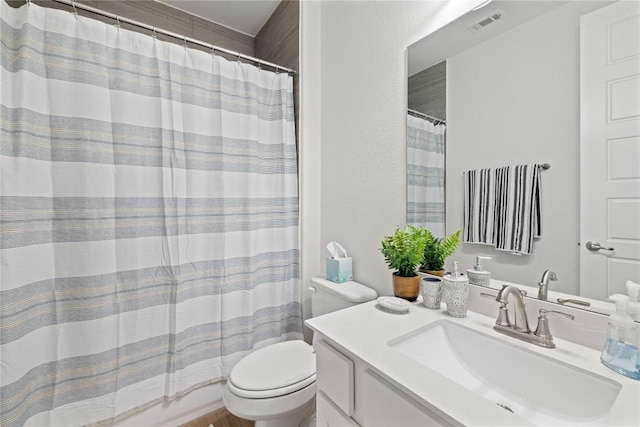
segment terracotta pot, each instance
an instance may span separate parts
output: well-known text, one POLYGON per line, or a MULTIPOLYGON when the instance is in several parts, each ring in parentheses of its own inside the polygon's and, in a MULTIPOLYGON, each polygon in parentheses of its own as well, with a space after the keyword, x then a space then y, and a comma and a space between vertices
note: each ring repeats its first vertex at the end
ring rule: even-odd
POLYGON ((415 301, 420 293, 420 276, 417 275, 413 277, 403 277, 399 276, 395 273, 393 273, 393 286, 394 294, 396 297, 405 299, 409 301, 415 301))

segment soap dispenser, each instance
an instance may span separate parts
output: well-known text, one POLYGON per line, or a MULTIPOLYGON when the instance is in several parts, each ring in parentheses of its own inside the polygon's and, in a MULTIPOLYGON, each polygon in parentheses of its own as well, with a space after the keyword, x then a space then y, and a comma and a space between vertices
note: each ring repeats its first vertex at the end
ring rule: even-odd
POLYGON ((630 280, 626 281, 626 286, 629 298, 630 299, 628 309, 629 307, 629 314, 632 319, 637 322, 640 322, 640 303, 639 299, 640 291, 640 284, 634 282, 630 280))
POLYGON ((476 256, 476 264, 473 269, 466 270, 470 285, 471 284, 487 287, 491 286, 490 285, 491 272, 484 270, 481 264, 481 259, 490 260, 492 257, 484 256, 476 256))
POLYGON ((608 335, 601 356, 601 362, 609 368, 623 375, 633 379, 640 380, 640 357, 638 353, 638 344, 634 341, 636 340, 635 323, 628 313, 628 307, 629 299, 627 295, 613 294, 609 299, 615 302, 616 312, 609 317, 608 328, 608 335))
POLYGON ((467 311, 467 305, 469 290, 469 280, 463 275, 458 272, 458 263, 454 261, 453 264, 453 273, 443 276, 443 289, 444 299, 447 306, 447 313, 453 317, 461 318, 466 317, 467 311))

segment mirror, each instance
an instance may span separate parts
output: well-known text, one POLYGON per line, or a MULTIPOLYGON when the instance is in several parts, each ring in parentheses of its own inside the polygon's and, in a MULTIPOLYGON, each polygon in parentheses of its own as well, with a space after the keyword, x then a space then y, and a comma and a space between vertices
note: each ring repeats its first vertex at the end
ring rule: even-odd
MULTIPOLYGON (((470 12, 408 47, 408 105, 407 128, 407 223, 430 226, 433 221, 439 235, 452 233, 463 225, 464 171, 527 164, 551 164, 549 170, 540 170, 541 236, 534 240, 532 254, 518 256, 491 246, 463 243, 454 257, 463 271, 473 268, 477 255, 492 257, 482 265, 493 274, 491 278, 536 288, 547 268, 553 270, 558 278, 549 284, 549 301, 556 301, 557 294, 601 300, 611 293, 626 293, 623 279, 617 280, 618 287, 599 290, 595 294, 581 293, 580 274, 580 251, 584 249, 580 236, 580 17, 614 2, 607 1, 493 1, 484 7, 470 12), (443 147, 444 171, 438 167, 439 143, 443 147), (429 170, 427 177, 418 175, 425 169, 429 170), (429 157, 425 166, 419 159, 429 157), (421 137, 428 142, 415 141, 421 137), (442 143, 436 142, 442 134, 442 143)), ((633 271, 639 270, 637 262, 630 267, 626 279, 636 278, 633 271)))

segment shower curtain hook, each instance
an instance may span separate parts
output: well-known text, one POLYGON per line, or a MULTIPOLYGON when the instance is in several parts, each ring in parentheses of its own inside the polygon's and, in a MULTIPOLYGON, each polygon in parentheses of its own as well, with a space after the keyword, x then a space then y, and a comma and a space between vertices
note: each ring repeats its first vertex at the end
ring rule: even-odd
POLYGON ((262 62, 258 60, 257 63, 258 61, 258 70, 261 71, 262 69, 262 62))
POLYGON ((76 18, 76 20, 79 14, 75 4, 75 0, 74 2, 73 0, 72 5, 74 12, 74 14, 76 18))
POLYGON ((183 37, 184 48, 186 49, 188 47, 186 38, 187 38, 185 34, 183 37))
POLYGON ((27 0, 28 7, 29 6, 31 5, 31 0, 27 0))
POLYGON ((157 39, 157 33, 156 28, 157 27, 153 26, 153 38, 156 39, 157 39))
POLYGON ((236 54, 237 58, 237 62, 238 66, 241 64, 240 59, 240 54, 238 53, 236 54))
POLYGON ((120 29, 121 25, 119 16, 116 16, 116 24, 113 25, 117 28, 118 28, 118 30, 120 29))

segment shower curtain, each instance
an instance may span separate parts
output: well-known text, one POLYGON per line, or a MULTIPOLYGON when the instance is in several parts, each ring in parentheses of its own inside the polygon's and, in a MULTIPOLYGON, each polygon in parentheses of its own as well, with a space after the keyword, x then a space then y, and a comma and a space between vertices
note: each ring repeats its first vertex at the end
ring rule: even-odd
POLYGON ((423 118, 408 114, 407 119, 407 224, 426 227, 436 236, 445 237, 445 131, 447 127, 443 124, 435 125, 431 122, 423 118))
POLYGON ((249 351, 273 342, 302 338, 300 297, 297 174, 291 75, 274 73, 79 16, 30 4, 15 10, 2 1, 0 201, 0 308, 0 425, 85 425, 116 420, 142 408, 179 396, 226 377, 234 363, 249 351))

